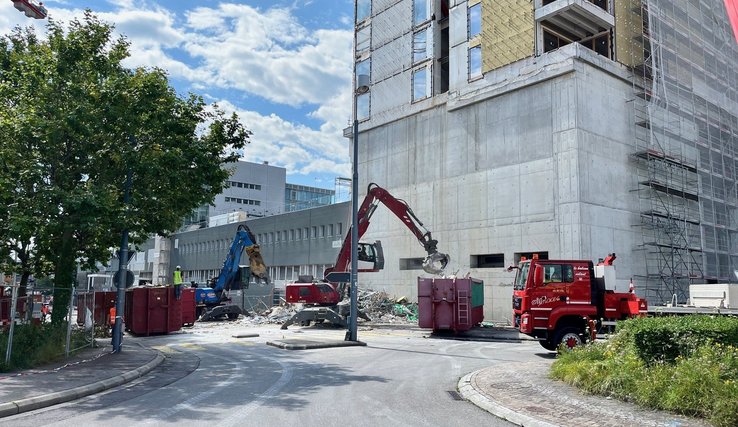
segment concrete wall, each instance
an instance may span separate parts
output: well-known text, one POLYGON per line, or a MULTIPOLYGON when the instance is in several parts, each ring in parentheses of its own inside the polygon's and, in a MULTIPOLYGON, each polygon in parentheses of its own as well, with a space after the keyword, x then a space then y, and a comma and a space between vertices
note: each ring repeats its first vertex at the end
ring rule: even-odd
POLYGON ((284 204, 285 200, 286 170, 285 168, 263 164, 240 161, 235 164, 226 166, 233 171, 229 181, 261 185, 261 190, 234 187, 229 187, 215 197, 214 204, 210 209, 210 216, 241 210, 251 215, 272 215, 285 212, 284 204), (258 205, 250 205, 233 202, 225 202, 225 197, 255 200, 261 203, 258 205))
MULTIPOLYGON (((638 253, 634 251, 641 238, 637 223, 637 199, 631 190, 635 188, 634 171, 628 156, 634 151, 632 108, 627 101, 632 88, 622 67, 575 44, 546 55, 524 61, 485 75, 484 81, 461 88, 447 102, 389 122, 365 123, 360 133, 360 183, 375 182, 406 201, 439 241, 439 249, 453 257, 447 272, 463 276, 467 274, 485 280, 485 319, 503 322, 510 318, 513 275, 500 268, 471 268, 472 255, 504 253, 505 265, 514 263, 514 253, 548 251, 549 258, 596 259, 614 251, 620 255, 618 277, 623 287, 631 276, 642 269, 638 253)), ((386 261, 384 272, 360 275, 360 284, 399 295, 416 298, 416 277, 425 275, 422 270, 400 270, 400 258, 424 257, 422 247, 395 216, 380 207, 375 215, 364 239, 382 239, 386 261)))

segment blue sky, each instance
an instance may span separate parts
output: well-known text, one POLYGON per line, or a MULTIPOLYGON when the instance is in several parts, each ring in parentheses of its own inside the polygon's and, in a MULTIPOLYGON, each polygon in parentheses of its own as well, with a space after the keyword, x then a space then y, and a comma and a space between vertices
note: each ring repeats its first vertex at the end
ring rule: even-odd
MULTIPOLYGON (((85 8, 91 9, 131 41, 131 56, 124 64, 130 67, 160 67, 169 73, 171 85, 181 94, 196 93, 228 110, 237 112, 245 126, 254 132, 251 144, 245 149, 244 160, 268 163, 287 168, 287 182, 333 189, 335 176, 350 177, 349 141, 342 137, 342 129, 348 126, 351 115, 352 36, 353 0, 241 0, 237 1, 187 0, 146 1, 140 0, 58 1, 48 0, 43 2, 49 11, 49 18, 65 23, 81 15, 85 8)), ((43 35, 45 22, 30 19, 15 10, 11 0, 0 0, 0 34, 7 34, 13 27, 33 25, 43 35)))

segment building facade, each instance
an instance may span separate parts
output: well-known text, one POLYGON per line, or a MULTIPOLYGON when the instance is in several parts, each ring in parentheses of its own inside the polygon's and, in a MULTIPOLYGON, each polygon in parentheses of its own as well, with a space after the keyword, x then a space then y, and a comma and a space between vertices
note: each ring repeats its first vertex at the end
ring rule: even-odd
POLYGON ((327 189, 287 183, 285 189, 285 212, 290 212, 317 207, 330 205, 334 201, 335 191, 327 189))
MULTIPOLYGON (((485 280, 485 318, 496 321, 509 320, 513 275, 503 268, 533 254, 551 259, 596 259, 615 251, 618 286, 624 290, 632 277, 640 294, 656 304, 676 299, 685 303, 688 283, 736 281, 738 266, 738 95, 738 47, 722 0, 505 0, 358 0, 355 39, 355 73, 370 75, 370 91, 357 97, 359 177, 361 183, 375 182, 406 201, 439 241, 439 249, 452 255, 448 272, 485 280)), ((365 238, 382 240, 386 259, 384 272, 360 275, 361 285, 384 288, 398 295, 416 296, 416 277, 423 274, 412 260, 423 256, 422 249, 390 213, 378 210, 365 238)))

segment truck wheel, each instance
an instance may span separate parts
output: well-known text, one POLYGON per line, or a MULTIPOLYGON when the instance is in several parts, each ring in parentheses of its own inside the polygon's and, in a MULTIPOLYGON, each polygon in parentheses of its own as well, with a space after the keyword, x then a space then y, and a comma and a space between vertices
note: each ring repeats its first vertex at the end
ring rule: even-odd
POLYGON ((582 331, 578 328, 574 327, 565 327, 557 332, 554 342, 557 348, 562 344, 568 350, 570 350, 577 346, 581 346, 584 342, 581 335, 582 331))

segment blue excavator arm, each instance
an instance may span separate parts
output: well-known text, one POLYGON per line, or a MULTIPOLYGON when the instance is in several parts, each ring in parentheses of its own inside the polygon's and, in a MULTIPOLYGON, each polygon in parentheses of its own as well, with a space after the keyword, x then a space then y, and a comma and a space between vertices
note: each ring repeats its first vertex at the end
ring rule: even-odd
POLYGON ((249 267, 250 274, 259 280, 263 280, 268 283, 267 269, 260 252, 260 248, 255 242, 254 236, 247 226, 243 225, 239 225, 235 238, 226 257, 220 273, 213 287, 213 291, 217 294, 221 294, 225 290, 230 290, 234 284, 243 281, 248 284, 250 277, 241 277, 242 271, 239 265, 242 253, 245 249, 249 257, 250 263, 249 267))

